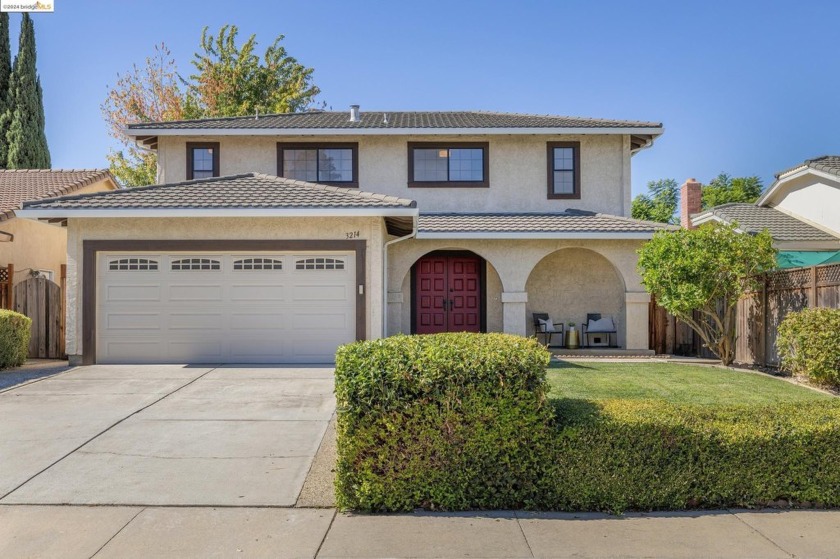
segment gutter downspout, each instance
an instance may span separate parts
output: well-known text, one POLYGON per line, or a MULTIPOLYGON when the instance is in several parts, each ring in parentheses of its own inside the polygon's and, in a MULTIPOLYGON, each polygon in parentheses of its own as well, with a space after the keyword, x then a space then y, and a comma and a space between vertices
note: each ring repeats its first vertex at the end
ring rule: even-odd
POLYGON ((412 232, 407 235, 392 240, 387 242, 383 245, 383 279, 382 310, 383 314, 382 321, 382 338, 387 337, 388 327, 388 310, 387 306, 388 290, 388 250, 391 245, 413 238, 417 235, 418 227, 418 215, 412 216, 412 232))

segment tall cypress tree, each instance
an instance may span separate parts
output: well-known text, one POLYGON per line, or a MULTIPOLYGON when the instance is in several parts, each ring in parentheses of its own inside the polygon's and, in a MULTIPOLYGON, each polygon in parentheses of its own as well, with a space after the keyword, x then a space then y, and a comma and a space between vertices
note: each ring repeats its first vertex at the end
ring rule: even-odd
POLYGON ((45 133, 45 123, 41 85, 36 70, 36 53, 34 25, 28 13, 24 13, 22 18, 19 48, 12 71, 12 97, 13 107, 11 123, 6 136, 8 147, 7 165, 9 169, 50 168, 50 156, 45 133))
POLYGON ((10 104, 10 97, 11 93, 10 82, 12 68, 11 67, 11 56, 9 30, 9 16, 7 12, 0 12, 0 169, 6 168, 8 146, 5 139, 11 119, 10 104))

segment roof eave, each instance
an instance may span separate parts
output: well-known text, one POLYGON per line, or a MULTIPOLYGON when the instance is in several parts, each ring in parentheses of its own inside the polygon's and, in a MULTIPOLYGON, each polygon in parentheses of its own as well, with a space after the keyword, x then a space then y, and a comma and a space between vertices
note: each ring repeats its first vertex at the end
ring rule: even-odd
POLYGON ((510 127, 474 128, 303 128, 196 128, 192 129, 176 128, 150 128, 136 129, 129 127, 123 129, 124 133, 131 138, 161 136, 358 136, 407 135, 529 135, 542 134, 550 135, 591 134, 632 135, 649 135, 654 138, 664 134, 664 127, 510 127))
POLYGON ((462 232, 432 232, 419 230, 416 236, 417 239, 479 239, 496 240, 537 239, 564 239, 587 240, 620 239, 632 239, 647 240, 653 238, 654 232, 593 232, 571 231, 542 231, 526 232, 522 231, 516 232, 492 231, 462 232))
POLYGON ((46 208, 25 208, 16 212, 17 217, 36 220, 49 219, 88 218, 206 218, 231 217, 398 217, 402 216, 415 217, 419 215, 418 209, 409 207, 393 208, 383 208, 372 207, 368 208, 213 208, 209 209, 193 208, 98 209, 46 208))
POLYGON ((756 206, 765 206, 775 194, 781 189, 784 184, 788 182, 809 174, 816 176, 823 179, 830 180, 834 182, 840 182, 840 177, 834 174, 830 173, 808 166, 802 166, 779 175, 775 181, 761 195, 755 203, 756 206))

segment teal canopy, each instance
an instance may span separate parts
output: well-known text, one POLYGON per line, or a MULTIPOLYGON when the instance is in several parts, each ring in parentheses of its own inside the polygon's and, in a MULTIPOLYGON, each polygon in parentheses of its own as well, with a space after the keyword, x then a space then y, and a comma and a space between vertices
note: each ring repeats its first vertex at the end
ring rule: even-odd
POLYGON ((777 264, 779 269, 803 267, 813 266, 823 264, 840 262, 840 251, 780 251, 777 255, 777 264))

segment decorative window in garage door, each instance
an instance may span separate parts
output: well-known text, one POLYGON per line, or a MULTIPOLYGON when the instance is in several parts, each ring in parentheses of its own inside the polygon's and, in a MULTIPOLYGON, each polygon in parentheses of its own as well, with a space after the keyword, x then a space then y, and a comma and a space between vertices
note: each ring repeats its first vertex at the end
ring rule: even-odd
POLYGON ((183 258, 181 259, 173 260, 171 263, 171 271, 196 271, 219 270, 222 268, 219 260, 207 258, 183 258))
POLYGON ((154 271, 158 270, 158 263, 157 261, 144 258, 121 258, 123 259, 110 260, 108 270, 113 271, 154 271))
POLYGON ((339 259, 324 257, 315 257, 302 259, 296 261, 296 270, 345 270, 345 263, 343 259, 339 259))
POLYGON ((269 258, 245 258, 243 259, 235 260, 233 264, 233 270, 283 270, 283 264, 281 260, 269 258))

